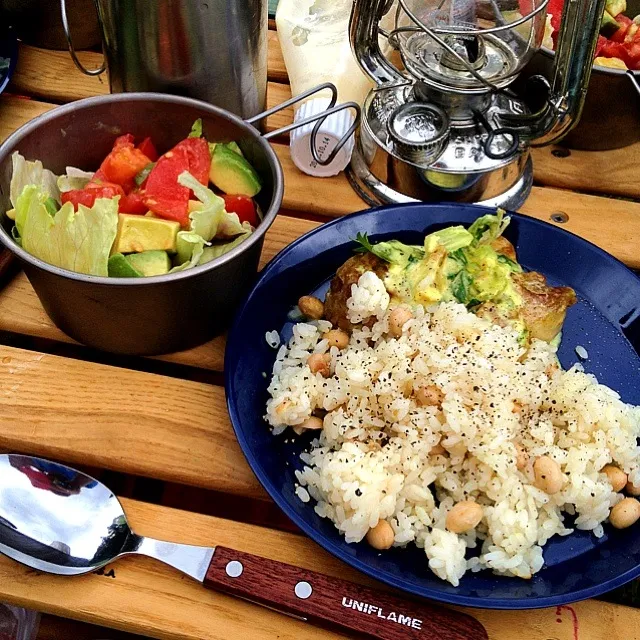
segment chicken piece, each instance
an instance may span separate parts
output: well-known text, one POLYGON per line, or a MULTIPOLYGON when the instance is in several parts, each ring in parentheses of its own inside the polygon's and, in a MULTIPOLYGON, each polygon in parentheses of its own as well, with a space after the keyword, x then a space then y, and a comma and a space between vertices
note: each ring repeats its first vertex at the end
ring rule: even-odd
POLYGON ((508 258, 514 262, 517 262, 517 258, 515 248, 511 242, 503 236, 499 236, 499 237, 492 241, 490 245, 497 253, 503 255, 508 258))
POLYGON ((553 287, 548 285, 544 276, 538 272, 512 273, 512 282, 517 293, 522 297, 523 304, 519 311, 532 338, 537 338, 549 342, 554 339, 561 329, 565 318, 567 309, 577 302, 575 291, 569 287, 553 287))
POLYGON ((388 264, 380 258, 371 253, 366 253, 355 255, 346 261, 337 271, 331 282, 330 288, 326 296, 324 305, 325 317, 334 327, 339 328, 350 334, 353 327, 347 316, 347 301, 350 297, 352 285, 357 284, 361 275, 367 271, 372 271, 382 279, 388 271, 388 264))
POLYGON ((483 318, 500 327, 506 327, 510 325, 511 321, 516 319, 519 311, 510 307, 502 307, 492 302, 484 302, 476 307, 473 312, 474 312, 476 316, 483 318))

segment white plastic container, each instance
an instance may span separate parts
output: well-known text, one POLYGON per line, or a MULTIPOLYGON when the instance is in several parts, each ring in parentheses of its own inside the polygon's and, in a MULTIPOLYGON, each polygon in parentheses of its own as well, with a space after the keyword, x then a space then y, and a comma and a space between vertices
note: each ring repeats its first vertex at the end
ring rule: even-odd
MULTIPOLYGON (((357 64, 350 47, 348 28, 353 0, 280 0, 276 14, 277 31, 291 85, 292 95, 296 96, 324 82, 331 82, 336 86, 338 93, 338 104, 351 101, 361 104, 373 85, 357 64)), ((310 124, 293 131, 290 140, 290 149, 292 160, 299 169, 308 174, 323 177, 336 175, 346 167, 350 160, 354 144, 353 136, 343 147, 333 161, 327 166, 318 165, 313 158, 310 145, 311 133, 314 125, 310 124)), ((321 160, 327 157, 352 125, 354 120, 354 114, 346 109, 328 117, 321 126, 317 138, 316 149, 321 160)), ((296 107, 294 120, 297 121, 326 110, 330 99, 322 96, 308 99, 296 107)))

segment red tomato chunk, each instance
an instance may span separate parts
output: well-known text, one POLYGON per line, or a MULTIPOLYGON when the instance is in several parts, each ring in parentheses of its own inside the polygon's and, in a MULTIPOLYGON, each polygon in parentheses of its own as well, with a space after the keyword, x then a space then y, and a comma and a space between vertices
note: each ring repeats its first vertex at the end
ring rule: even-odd
POLYGON ((225 208, 228 213, 237 213, 240 222, 247 222, 254 227, 258 225, 258 219, 255 205, 253 201, 250 197, 243 195, 224 195, 225 208))
POLYGON ((189 189, 179 184, 178 179, 181 173, 189 170, 189 162, 187 150, 179 145, 172 150, 161 156, 150 173, 145 184, 145 196, 144 201, 149 210, 159 217, 178 221, 186 227, 189 221, 188 216, 189 189))
POLYGON ((72 203, 76 212, 79 204, 92 208, 97 198, 112 198, 116 196, 124 196, 124 191, 120 185, 104 183, 100 184, 90 184, 83 189, 72 190, 61 193, 61 201, 64 205, 67 201, 72 203))
POLYGON ((135 148, 133 141, 133 136, 127 134, 116 139, 113 149, 105 159, 101 165, 99 171, 106 181, 121 185, 127 192, 133 189, 134 185, 134 180, 137 174, 148 165, 152 161, 139 149, 135 148))

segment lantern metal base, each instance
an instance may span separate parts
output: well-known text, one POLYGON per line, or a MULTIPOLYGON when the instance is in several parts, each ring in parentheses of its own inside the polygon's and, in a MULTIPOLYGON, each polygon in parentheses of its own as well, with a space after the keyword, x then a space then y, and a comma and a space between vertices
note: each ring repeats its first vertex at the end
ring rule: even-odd
POLYGON ((490 207, 499 207, 509 210, 518 210, 530 194, 533 182, 533 173, 532 162, 528 151, 519 154, 512 163, 498 170, 478 174, 457 189, 440 188, 423 179, 416 180, 416 168, 404 163, 397 163, 390 174, 394 178, 387 183, 375 175, 364 158, 357 144, 353 152, 350 166, 346 172, 350 183, 359 196, 371 206, 387 204, 415 202, 462 202, 473 203, 490 207))

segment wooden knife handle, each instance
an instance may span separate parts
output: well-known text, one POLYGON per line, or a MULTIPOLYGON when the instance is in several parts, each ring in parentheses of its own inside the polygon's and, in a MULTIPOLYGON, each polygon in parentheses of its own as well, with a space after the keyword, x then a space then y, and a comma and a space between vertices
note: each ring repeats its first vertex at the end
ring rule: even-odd
POLYGON ((400 598, 392 594, 250 554, 217 546, 204 581, 205 586, 237 596, 322 626, 328 626, 387 640, 487 640, 487 633, 481 623, 471 616, 425 602, 421 603, 400 598))

